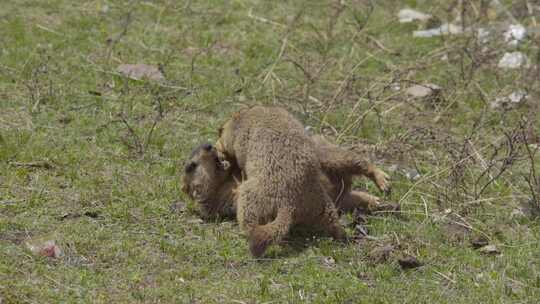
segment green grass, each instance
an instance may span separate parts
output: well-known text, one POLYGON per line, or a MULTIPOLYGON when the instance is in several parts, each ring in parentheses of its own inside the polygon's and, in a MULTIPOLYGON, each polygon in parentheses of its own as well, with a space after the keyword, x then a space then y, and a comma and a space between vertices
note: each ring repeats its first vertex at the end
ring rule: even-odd
MULTIPOLYGON (((540 226, 537 219, 511 217, 512 211, 531 196, 523 179, 530 169, 522 144, 518 147, 520 158, 477 198, 472 186, 502 135, 516 127, 521 116, 528 115, 532 130, 538 130, 539 81, 533 70, 506 72, 495 67, 505 48, 499 39, 482 50, 469 35, 424 39, 412 38, 416 24, 400 24, 395 16, 401 7, 411 6, 447 20, 450 15, 446 1, 377 1, 369 18, 367 1, 347 1, 339 13, 335 1, 116 1, 18 0, 5 2, 0 13, 0 279, 0 303, 302 303, 536 303, 540 297, 540 226), (407 170, 417 167, 423 178, 410 181, 398 170, 391 173, 395 191, 386 199, 401 202, 404 217, 372 216, 366 224, 372 238, 344 245, 320 235, 297 233, 285 245, 272 247, 264 260, 253 260, 237 225, 230 222, 204 223, 198 221, 194 206, 180 190, 182 164, 191 149, 201 141, 216 140, 218 127, 241 105, 276 104, 287 108, 312 129, 336 138, 340 144, 365 146, 366 153, 387 172, 394 165, 407 170), (122 63, 162 64, 167 80, 164 84, 126 79, 115 70, 122 63), (444 88, 438 101, 411 101, 403 91, 411 83, 433 82, 444 88), (507 111, 489 108, 489 101, 518 89, 529 90, 529 102, 507 111), (59 260, 36 256, 27 249, 26 242, 55 239, 65 254, 59 260), (500 255, 484 255, 471 247, 470 240, 484 234, 501 251, 500 255), (396 259, 407 254, 416 256, 425 266, 415 270, 402 271, 396 259), (375 262, 372 250, 389 243, 396 248, 387 261, 375 262), (188 206, 183 212, 171 211, 171 204, 184 201, 188 206), (455 221, 470 227, 465 233, 455 233, 455 221), (35 162, 47 162, 52 168, 23 166, 35 162), (403 90, 396 92, 388 88, 392 82, 399 82, 403 90), (470 133, 475 122, 480 122, 477 132, 470 133)), ((468 23, 483 25, 493 22, 475 13, 481 1, 475 1, 466 13, 468 23)), ((519 48, 532 59, 540 51, 532 39, 519 48)), ((360 179, 355 186, 379 194, 372 184, 360 179)), ((514 14, 523 1, 504 1, 514 14)), ((533 18, 517 14, 526 26, 533 18)), ((504 146, 499 158, 509 149, 504 146)))

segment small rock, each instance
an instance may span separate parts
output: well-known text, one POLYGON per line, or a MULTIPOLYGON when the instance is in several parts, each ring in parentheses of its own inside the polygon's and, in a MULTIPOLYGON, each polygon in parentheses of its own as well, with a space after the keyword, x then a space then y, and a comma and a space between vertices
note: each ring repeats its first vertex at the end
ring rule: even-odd
POLYGON ((390 173, 395 173, 398 169, 399 171, 399 166, 397 164, 393 164, 387 167, 387 171, 390 173))
POLYGON ((308 135, 312 136, 310 135, 313 135, 314 131, 313 133, 313 127, 312 127, 308 125, 308 126, 305 127, 305 131, 308 135))
POLYGON ((322 263, 323 261, 323 265, 325 265, 327 267, 334 267, 336 263, 334 258, 332 257, 324 257, 322 263))
POLYGON ((173 213, 182 213, 184 212, 186 208, 186 204, 182 201, 176 201, 178 202, 173 202, 170 206, 170 212, 173 213))
POLYGON ((441 89, 442 88, 437 85, 433 84, 425 84, 421 85, 416 85, 409 87, 406 91, 407 94, 415 98, 422 98, 436 95, 440 93, 441 89))
POLYGON ((403 257, 398 260, 399 265, 405 270, 408 269, 412 269, 420 267, 423 265, 416 257, 409 255, 403 257))
POLYGON ((489 39, 491 35, 492 34, 490 30, 483 28, 478 28, 477 31, 477 37, 478 41, 482 44, 489 42, 489 39))
POLYGON ((390 88, 391 90, 396 92, 401 90, 401 86, 399 82, 394 82, 390 84, 390 88))
POLYGON ((499 254, 501 253, 495 245, 487 245, 478 249, 478 251, 484 254, 494 255, 499 254))
POLYGON ((400 24, 401 23, 407 23, 412 22, 416 20, 420 21, 424 21, 429 19, 433 16, 411 9, 407 8, 399 11, 398 16, 400 24))
POLYGON ((528 59, 525 54, 522 53, 518 51, 514 52, 509 52, 505 53, 501 59, 498 64, 498 67, 501 68, 514 69, 519 68, 528 64, 528 59))
POLYGON ((422 177, 421 176, 419 172, 415 169, 409 169, 411 170, 406 170, 405 174, 406 178, 412 181, 415 181, 422 177))
POLYGON ((511 24, 513 25, 509 25, 508 29, 504 32, 504 38, 507 43, 512 46, 517 46, 519 42, 520 42, 524 39, 525 39, 527 32, 526 28, 520 24, 511 24))
POLYGON ((515 103, 521 103, 521 102, 526 100, 528 96, 527 92, 523 91, 512 92, 508 97, 510 102, 515 103))
POLYGON ((528 95, 527 92, 523 91, 516 91, 507 96, 501 97, 496 98, 490 105, 491 108, 496 108, 501 107, 506 108, 510 108, 516 105, 520 104, 528 99, 528 95))
POLYGON ((162 81, 166 79, 161 72, 158 67, 152 65, 142 64, 121 64, 117 69, 118 72, 132 79, 139 80, 146 78, 150 80, 157 81, 162 81))
POLYGON ((474 249, 479 249, 488 245, 489 241, 486 237, 482 236, 480 236, 471 240, 471 244, 474 249))
POLYGON ((413 37, 427 38, 437 36, 455 34, 460 34, 463 32, 463 28, 460 26, 452 24, 446 23, 444 24, 443 24, 439 27, 431 29, 414 31, 413 33, 413 37))

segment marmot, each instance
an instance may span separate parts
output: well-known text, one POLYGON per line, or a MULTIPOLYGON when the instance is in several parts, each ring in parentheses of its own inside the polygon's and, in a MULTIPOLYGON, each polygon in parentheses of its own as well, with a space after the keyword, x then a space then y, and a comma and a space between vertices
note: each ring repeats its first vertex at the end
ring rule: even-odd
MULTIPOLYGON (((280 240, 288 233, 291 226, 297 224, 318 225, 339 241, 347 239, 345 231, 338 221, 338 214, 332 201, 324 189, 320 179, 322 167, 313 142, 305 132, 301 123, 283 108, 256 106, 236 113, 220 129, 216 147, 221 156, 231 163, 235 163, 247 178, 238 186, 237 209, 237 217, 240 227, 247 232, 250 250, 255 257, 261 256, 269 244, 280 240)), ((377 184, 386 190, 386 183, 381 181, 377 184)))
MULTIPOLYGON (((209 143, 204 143, 194 149, 185 165, 182 183, 182 191, 198 203, 201 217, 207 220, 212 220, 217 218, 226 219, 233 219, 236 215, 236 199, 235 194, 242 179, 240 169, 236 166, 225 165, 218 158, 217 150, 209 143)), ((362 191, 351 191, 352 177, 364 173, 359 165, 367 162, 355 154, 329 142, 321 136, 312 136, 320 162, 326 164, 320 179, 324 188, 334 203, 339 212, 349 212, 356 210, 369 214, 374 211, 389 210, 394 210, 398 209, 397 205, 381 203, 379 198, 362 191)), ((386 176, 382 171, 371 164, 372 171, 378 172, 372 176, 386 176)))

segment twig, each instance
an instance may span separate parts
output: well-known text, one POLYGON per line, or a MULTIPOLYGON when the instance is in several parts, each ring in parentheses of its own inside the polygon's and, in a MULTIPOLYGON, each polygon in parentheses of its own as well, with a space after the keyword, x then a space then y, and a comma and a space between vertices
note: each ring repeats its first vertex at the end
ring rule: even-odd
MULTIPOLYGON (((141 156, 144 154, 144 147, 141 143, 141 141, 139 137, 134 130, 130 125, 122 114, 120 114, 120 119, 124 124, 133 138, 135 143, 138 154, 141 156)), ((125 142, 124 143, 129 147, 130 147, 129 143, 125 142)))
POLYGON ((285 51, 288 40, 288 35, 286 35, 283 40, 282 43, 279 54, 275 60, 264 78, 262 82, 264 85, 268 79, 273 72, 274 69, 283 55, 284 51, 285 51))
POLYGON ((60 36, 64 36, 64 34, 58 32, 48 28, 42 25, 38 24, 36 24, 36 27, 43 30, 60 36))
POLYGON ((441 276, 445 279, 454 284, 456 284, 456 281, 452 279, 446 275, 436 270, 432 270, 436 273, 441 276))
MULTIPOLYGON (((398 204, 401 204, 411 193, 418 185, 427 181, 431 180, 435 177, 440 175, 465 162, 474 156, 472 155, 468 155, 452 165, 442 169, 432 174, 423 176, 409 188, 409 190, 402 196, 398 202, 398 204)), ((489 148, 489 145, 486 145, 478 151, 482 152, 488 148, 489 148)), ((502 135, 494 140, 495 143, 500 141, 503 137, 502 135)))
POLYGON ((49 162, 45 161, 40 161, 36 162, 29 162, 25 163, 21 162, 9 162, 10 165, 18 167, 37 168, 52 169, 53 167, 49 162))
POLYGON ((282 24, 265 18, 254 15, 253 16, 252 10, 251 8, 248 12, 248 17, 260 22, 266 23, 282 27, 286 27, 286 26, 282 24))
POLYGON ((389 53, 392 55, 396 55, 401 54, 397 51, 396 51, 389 49, 386 47, 378 40, 372 36, 370 35, 366 35, 367 38, 375 43, 380 49, 389 53))

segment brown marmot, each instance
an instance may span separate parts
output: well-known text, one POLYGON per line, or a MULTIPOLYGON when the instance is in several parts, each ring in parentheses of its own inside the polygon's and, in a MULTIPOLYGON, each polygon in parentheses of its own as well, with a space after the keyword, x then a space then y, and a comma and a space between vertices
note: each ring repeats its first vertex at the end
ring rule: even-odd
MULTIPOLYGON (((209 143, 204 143, 194 149, 185 165, 182 183, 182 191, 198 203, 201 217, 206 220, 221 219, 234 219, 236 215, 236 199, 235 194, 242 179, 240 169, 236 166, 225 165, 218 158, 217 150, 209 143)), ((362 165, 367 162, 355 154, 329 142, 321 136, 312 136, 320 162, 326 164, 320 179, 324 188, 340 212, 349 212, 356 210, 369 214, 374 211, 395 210, 399 208, 394 204, 381 203, 379 198, 362 191, 351 191, 351 187, 353 175, 363 174, 362 165)), ((384 172, 370 164, 372 171, 379 172, 375 176, 385 176, 384 172)))
MULTIPOLYGON (((237 217, 240 227, 247 232, 250 250, 255 257, 261 256, 269 244, 280 240, 288 233, 291 226, 295 224, 317 225, 325 230, 337 240, 346 240, 346 232, 338 221, 338 216, 335 206, 320 181, 321 165, 313 142, 305 132, 301 123, 283 108, 257 106, 236 112, 220 130, 220 137, 216 144, 217 152, 231 163, 235 163, 247 178, 238 186, 237 209, 237 217)), ((386 182, 379 182, 384 190, 386 182)))

